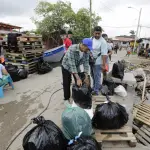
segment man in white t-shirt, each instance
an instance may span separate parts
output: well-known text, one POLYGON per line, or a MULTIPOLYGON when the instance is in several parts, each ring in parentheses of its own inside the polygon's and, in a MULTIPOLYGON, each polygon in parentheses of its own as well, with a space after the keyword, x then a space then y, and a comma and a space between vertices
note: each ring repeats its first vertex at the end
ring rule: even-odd
POLYGON ((107 42, 105 40, 102 36, 101 33, 102 35, 102 28, 99 26, 98 26, 94 28, 94 37, 92 38, 93 40, 93 48, 92 52, 93 56, 96 60, 95 64, 91 67, 92 69, 93 85, 93 90, 92 94, 94 95, 98 95, 101 88, 101 74, 102 72, 106 72, 105 67, 106 69, 107 56, 108 50, 107 46, 107 42), (99 55, 100 53, 100 57, 99 55))

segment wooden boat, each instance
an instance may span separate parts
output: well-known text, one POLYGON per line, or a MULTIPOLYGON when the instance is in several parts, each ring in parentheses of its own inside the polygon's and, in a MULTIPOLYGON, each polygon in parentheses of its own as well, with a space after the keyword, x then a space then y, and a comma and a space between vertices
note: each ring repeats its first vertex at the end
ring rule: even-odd
POLYGON ((61 46, 53 48, 53 49, 46 50, 43 55, 43 57, 44 61, 51 62, 60 62, 64 54, 65 47, 66 46, 62 45, 61 46))

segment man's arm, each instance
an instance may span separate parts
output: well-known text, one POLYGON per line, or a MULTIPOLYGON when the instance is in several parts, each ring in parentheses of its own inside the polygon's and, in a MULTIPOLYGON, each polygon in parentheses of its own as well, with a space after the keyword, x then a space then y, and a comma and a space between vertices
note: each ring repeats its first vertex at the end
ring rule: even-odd
POLYGON ((77 68, 75 64, 75 56, 74 51, 70 49, 69 52, 69 56, 68 60, 70 65, 71 73, 75 75, 73 76, 75 76, 77 80, 81 78, 78 76, 77 68))
POLYGON ((102 64, 103 66, 102 65, 103 69, 104 69, 106 65, 107 57, 108 49, 106 41, 102 41, 104 42, 101 44, 101 52, 102 60, 102 64))

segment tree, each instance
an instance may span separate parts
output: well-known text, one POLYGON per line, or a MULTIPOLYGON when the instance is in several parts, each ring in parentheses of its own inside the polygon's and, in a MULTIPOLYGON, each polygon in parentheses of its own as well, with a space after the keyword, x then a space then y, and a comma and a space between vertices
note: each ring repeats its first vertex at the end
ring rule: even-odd
MULTIPOLYGON (((76 20, 74 29, 75 35, 77 35, 83 37, 89 37, 90 35, 90 12, 89 10, 85 8, 81 8, 81 10, 80 8, 76 15, 76 20)), ((93 13, 92 16, 92 28, 95 26, 97 26, 99 21, 101 20, 101 17, 95 15, 95 13, 93 13)))
POLYGON ((130 33, 132 36, 135 35, 135 31, 133 30, 131 30, 130 33))
MULTIPOLYGON (((33 20, 37 27, 37 31, 44 35, 48 34, 55 31, 59 31, 61 29, 67 24, 74 33, 75 36, 89 37, 90 35, 90 14, 89 10, 85 8, 81 8, 77 13, 74 12, 71 6, 71 3, 69 2, 58 1, 56 4, 54 4, 47 2, 42 1, 42 2, 39 3, 35 10, 37 17, 33 18, 33 20)), ((92 27, 98 25, 98 23, 101 19, 101 17, 97 16, 94 12, 92 15, 92 27)))
POLYGON ((71 3, 69 2, 64 3, 66 2, 59 1, 55 4, 52 4, 48 2, 41 1, 38 5, 35 10, 36 15, 41 18, 39 19, 35 19, 34 17, 34 21, 37 26, 39 32, 40 31, 41 33, 45 33, 45 32, 49 33, 62 29, 65 24, 69 24, 71 27, 74 23, 75 14, 71 7, 71 3))

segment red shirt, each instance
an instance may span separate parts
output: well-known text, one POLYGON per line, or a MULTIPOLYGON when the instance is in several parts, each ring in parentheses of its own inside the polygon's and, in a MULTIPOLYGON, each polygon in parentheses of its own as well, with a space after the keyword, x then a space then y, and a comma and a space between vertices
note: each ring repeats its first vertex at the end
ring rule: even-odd
POLYGON ((65 38, 63 42, 64 42, 66 50, 65 50, 66 52, 71 45, 72 45, 72 41, 68 38, 65 38))

